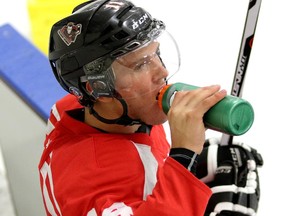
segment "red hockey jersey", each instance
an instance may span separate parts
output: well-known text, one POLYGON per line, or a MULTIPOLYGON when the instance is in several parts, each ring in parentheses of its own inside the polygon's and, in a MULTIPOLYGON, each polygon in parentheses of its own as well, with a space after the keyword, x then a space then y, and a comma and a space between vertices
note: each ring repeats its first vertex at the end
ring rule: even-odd
POLYGON ((132 215, 163 216, 178 216, 182 215, 195 216, 203 216, 207 202, 211 195, 211 190, 180 164, 168 156, 170 147, 166 139, 164 130, 161 125, 153 126, 150 135, 145 133, 123 134, 114 134, 102 132, 86 124, 71 117, 67 112, 71 110, 80 109, 81 105, 76 100, 74 96, 68 95, 54 105, 51 111, 51 115, 48 121, 48 129, 41 160, 39 164, 39 170, 42 194, 47 215, 60 216, 128 216, 132 215))

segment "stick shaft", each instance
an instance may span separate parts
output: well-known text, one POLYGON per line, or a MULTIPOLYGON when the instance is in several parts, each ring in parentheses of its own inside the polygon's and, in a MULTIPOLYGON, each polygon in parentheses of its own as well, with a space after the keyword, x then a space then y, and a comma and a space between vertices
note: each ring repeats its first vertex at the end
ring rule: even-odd
MULTIPOLYGON (((253 41, 257 24, 259 13, 260 12, 261 0, 249 0, 249 4, 247 12, 246 17, 243 33, 241 43, 237 61, 231 93, 232 96, 241 97, 242 97, 242 95, 246 73, 249 61, 250 55, 252 49, 253 41)), ((221 144, 224 145, 231 144, 233 140, 233 136, 225 134, 223 134, 221 140, 221 144)))

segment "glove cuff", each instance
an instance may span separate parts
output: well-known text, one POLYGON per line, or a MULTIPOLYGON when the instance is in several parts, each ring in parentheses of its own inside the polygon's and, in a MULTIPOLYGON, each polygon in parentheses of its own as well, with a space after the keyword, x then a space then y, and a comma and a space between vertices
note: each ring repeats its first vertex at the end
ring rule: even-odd
POLYGON ((192 173, 195 175, 196 174, 197 160, 199 155, 193 151, 183 148, 172 148, 170 151, 170 157, 171 157, 177 161, 190 171, 192 173))

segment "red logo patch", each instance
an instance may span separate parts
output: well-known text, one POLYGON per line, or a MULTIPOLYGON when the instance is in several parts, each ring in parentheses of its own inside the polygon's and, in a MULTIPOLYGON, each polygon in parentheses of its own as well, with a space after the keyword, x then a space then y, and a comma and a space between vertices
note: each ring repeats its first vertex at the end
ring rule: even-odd
POLYGON ((74 24, 73 22, 69 22, 68 24, 64 26, 59 30, 58 29, 58 34, 60 37, 65 43, 68 46, 75 42, 77 38, 77 36, 81 34, 82 26, 81 24, 74 24))

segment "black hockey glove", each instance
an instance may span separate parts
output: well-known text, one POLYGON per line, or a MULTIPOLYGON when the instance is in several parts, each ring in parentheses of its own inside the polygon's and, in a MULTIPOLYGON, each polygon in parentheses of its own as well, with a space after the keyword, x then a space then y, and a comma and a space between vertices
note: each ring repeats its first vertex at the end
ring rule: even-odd
POLYGON ((258 208, 258 204, 260 196, 260 191, 259 178, 257 168, 263 165, 263 161, 261 155, 254 149, 242 143, 234 143, 231 145, 223 146, 219 144, 220 142, 216 139, 210 139, 205 142, 204 148, 198 159, 198 163, 196 171, 196 176, 210 187, 213 193, 206 208, 205 216, 255 216, 258 208))

